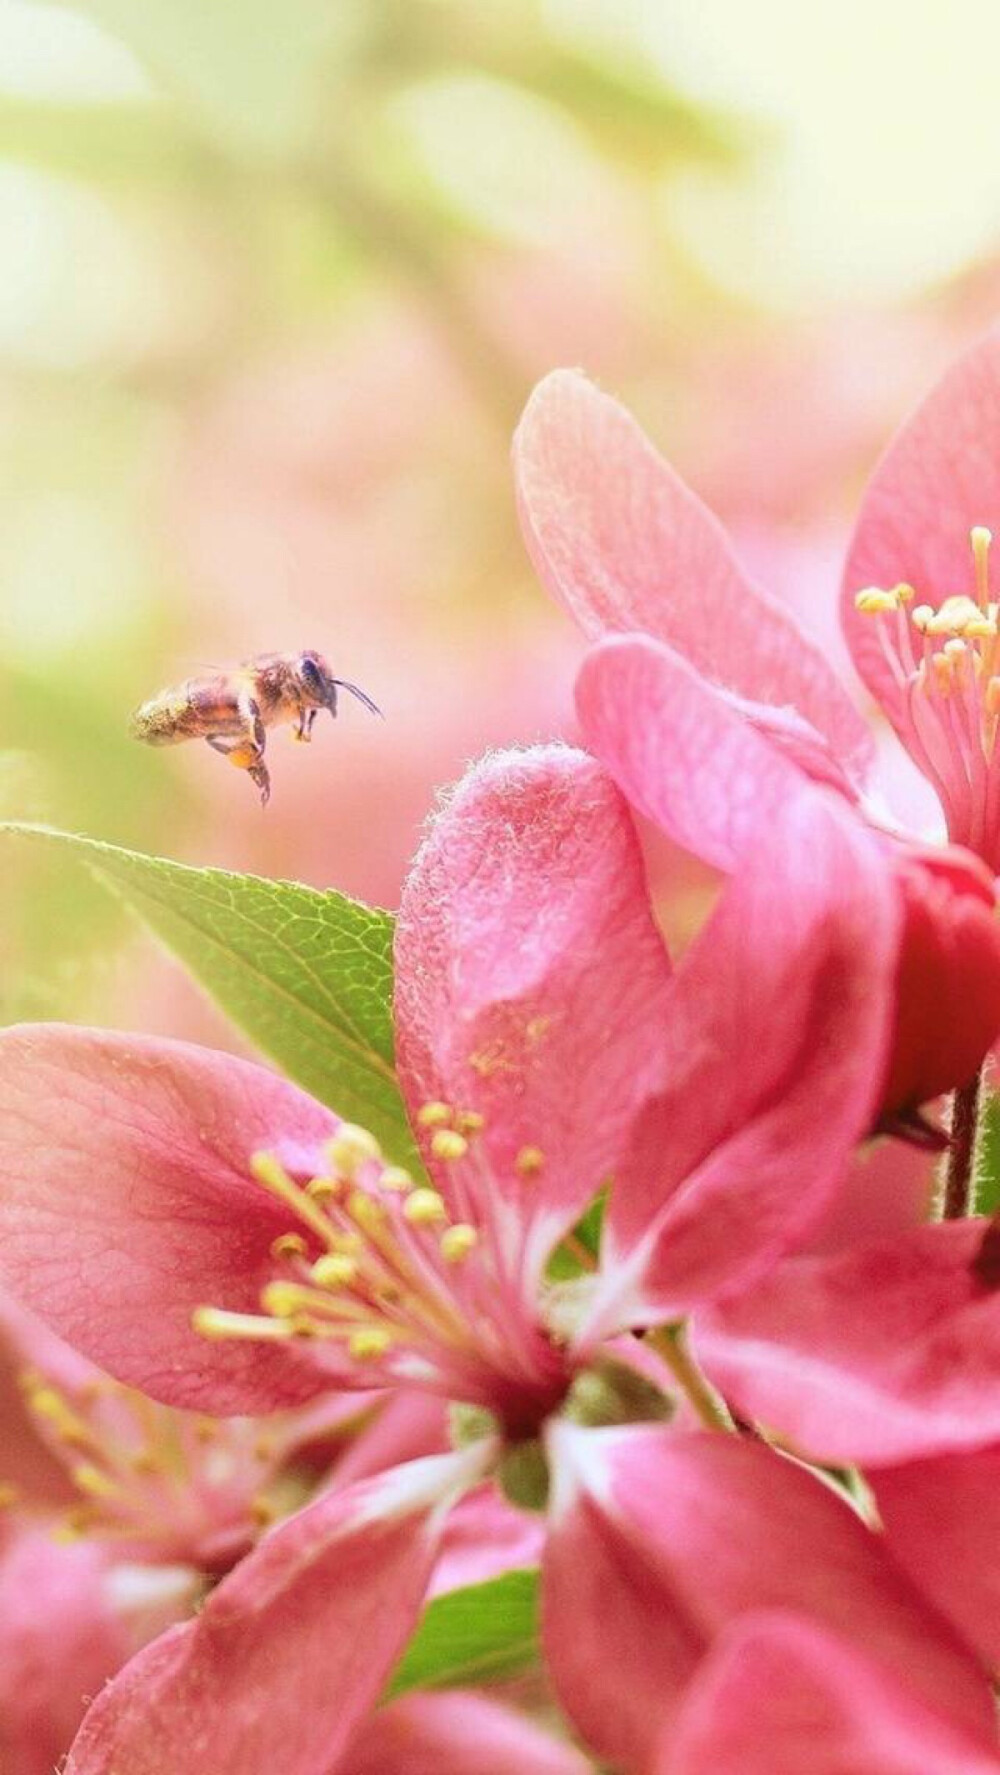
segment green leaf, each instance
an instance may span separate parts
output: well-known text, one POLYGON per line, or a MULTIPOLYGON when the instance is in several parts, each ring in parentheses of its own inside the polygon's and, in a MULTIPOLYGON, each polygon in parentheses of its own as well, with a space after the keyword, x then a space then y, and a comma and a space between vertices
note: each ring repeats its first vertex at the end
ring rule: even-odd
POLYGON ((551 1281, 572 1280, 594 1268, 599 1257, 603 1227, 609 1191, 606 1186, 599 1191, 572 1230, 568 1238, 554 1250, 550 1258, 546 1273, 551 1281))
POLYGON ((416 1155, 394 1069, 392 1019, 392 916, 332 891, 207 868, 196 868, 43 827, 3 821, 0 832, 37 846, 60 849, 87 865, 169 947, 248 1036, 292 1078, 346 1118, 370 1128, 393 1161, 413 1165, 416 1155))
POLYGON ((387 1700, 415 1689, 478 1684, 514 1674, 535 1660, 538 1654, 538 1570, 533 1568, 510 1571, 497 1578, 442 1595, 430 1603, 391 1680, 386 1695, 387 1700))

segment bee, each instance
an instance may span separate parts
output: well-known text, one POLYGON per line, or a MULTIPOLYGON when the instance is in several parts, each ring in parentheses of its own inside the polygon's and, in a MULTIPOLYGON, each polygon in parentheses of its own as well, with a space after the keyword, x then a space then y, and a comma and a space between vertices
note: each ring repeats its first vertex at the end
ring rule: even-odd
POLYGON ((377 716, 382 713, 372 699, 354 683, 334 677, 325 659, 314 649, 301 652, 261 654, 233 669, 185 680, 181 685, 160 691, 134 711, 130 723, 131 737, 153 746, 173 745, 191 739, 203 739, 237 767, 245 770, 260 792, 262 806, 270 797, 270 775, 264 760, 267 728, 294 721, 294 738, 308 743, 317 714, 325 708, 336 718, 339 689, 346 690, 377 716))

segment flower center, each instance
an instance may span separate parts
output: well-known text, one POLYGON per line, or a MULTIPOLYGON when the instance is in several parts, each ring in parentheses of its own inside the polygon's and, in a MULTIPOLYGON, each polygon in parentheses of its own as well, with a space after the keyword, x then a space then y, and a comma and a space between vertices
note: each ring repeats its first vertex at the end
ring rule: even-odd
POLYGON ((938 606, 919 601, 913 586, 902 583, 890 589, 870 587, 856 593, 855 608, 877 620, 882 651, 902 695, 901 734, 916 761, 936 787, 946 814, 950 838, 980 853, 995 869, 1000 861, 1000 783, 993 766, 1000 712, 1000 657, 998 603, 990 596, 989 557, 992 533, 978 525, 970 533, 974 590, 947 595, 938 606))
POLYGON ((293 1224, 270 1245, 276 1272, 260 1293, 261 1314, 235 1313, 209 1306, 196 1310, 194 1326, 205 1337, 306 1340, 333 1384, 362 1386, 405 1382, 504 1412, 566 1384, 564 1360, 522 1297, 517 1276, 507 1271, 499 1243, 474 1217, 487 1179, 473 1147, 483 1124, 480 1115, 434 1102, 423 1107, 417 1121, 427 1131, 431 1156, 449 1173, 448 1197, 386 1161, 373 1135, 346 1123, 325 1149, 326 1171, 298 1181, 272 1153, 259 1152, 250 1160, 254 1178, 288 1209, 293 1224))
POLYGON ((38 1370, 25 1370, 19 1378, 26 1403, 42 1434, 66 1469, 81 1499, 64 1514, 59 1530, 66 1540, 95 1533, 155 1550, 158 1559, 188 1559, 223 1570, 247 1549, 265 1526, 303 1500, 304 1493, 291 1473, 280 1474, 280 1441, 250 1419, 220 1421, 168 1408, 106 1377, 97 1377, 68 1392, 38 1370))

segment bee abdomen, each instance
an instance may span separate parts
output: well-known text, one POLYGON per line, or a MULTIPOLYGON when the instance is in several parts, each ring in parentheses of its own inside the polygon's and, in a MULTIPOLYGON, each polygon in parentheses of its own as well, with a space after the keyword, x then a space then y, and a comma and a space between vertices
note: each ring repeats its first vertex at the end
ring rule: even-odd
POLYGON ((196 736, 201 730, 198 712, 192 705, 188 696, 169 691, 147 700, 132 713, 129 724, 130 737, 153 746, 175 744, 196 736))

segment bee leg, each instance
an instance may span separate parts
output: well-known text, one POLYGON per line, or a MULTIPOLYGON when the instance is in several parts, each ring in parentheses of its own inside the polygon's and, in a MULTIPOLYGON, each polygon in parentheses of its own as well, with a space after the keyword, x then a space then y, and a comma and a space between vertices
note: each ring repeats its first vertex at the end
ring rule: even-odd
POLYGON ((258 788, 260 793, 261 807, 266 806, 271 794, 270 774, 267 767, 261 758, 257 763, 246 766, 248 774, 258 788))
POLYGON ((298 724, 294 730, 294 736, 299 742, 308 743, 311 739, 312 728, 318 713, 317 709, 301 710, 298 724))

